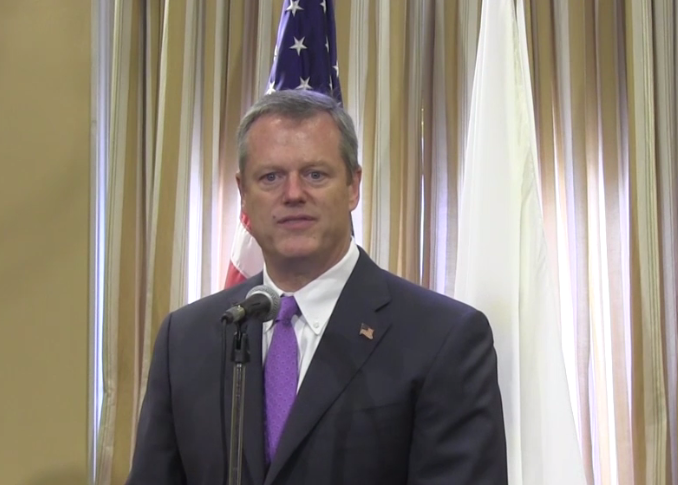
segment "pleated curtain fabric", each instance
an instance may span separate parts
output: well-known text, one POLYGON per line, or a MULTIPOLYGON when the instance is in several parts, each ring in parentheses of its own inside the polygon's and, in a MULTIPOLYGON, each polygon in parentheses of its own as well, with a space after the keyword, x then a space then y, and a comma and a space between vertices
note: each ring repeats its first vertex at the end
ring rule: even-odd
MULTIPOLYGON (((678 12, 672 0, 523 0, 515 3, 525 26, 536 135, 537 190, 557 308, 562 354, 588 484, 667 485, 678 484, 678 194, 676 29, 678 12)), ((235 133, 242 114, 266 88, 283 0, 178 1, 137 2, 111 1, 110 105, 106 213, 103 344, 103 397, 97 454, 97 484, 123 483, 130 461, 152 344, 162 317, 182 304, 223 288, 240 211, 234 176, 237 169, 235 133)), ((335 3, 337 46, 344 105, 355 120, 364 175, 361 202, 353 217, 357 240, 382 267, 444 294, 454 295, 460 263, 460 212, 479 34, 482 5, 496 0, 345 0, 335 3)))

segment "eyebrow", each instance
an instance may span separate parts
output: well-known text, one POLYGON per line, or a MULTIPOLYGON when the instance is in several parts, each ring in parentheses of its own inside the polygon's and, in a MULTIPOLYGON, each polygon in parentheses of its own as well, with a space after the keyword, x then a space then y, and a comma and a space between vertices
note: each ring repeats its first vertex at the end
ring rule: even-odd
MULTIPOLYGON (((264 163, 255 170, 254 173, 264 173, 272 171, 287 171, 280 164, 272 163, 264 163)), ((332 168, 330 163, 324 160, 312 160, 314 161, 304 162, 300 168, 301 170, 311 168, 317 167, 322 168, 332 168)))
POLYGON ((319 167, 326 168, 331 168, 331 164, 328 162, 324 160, 316 160, 303 165, 307 168, 319 167))

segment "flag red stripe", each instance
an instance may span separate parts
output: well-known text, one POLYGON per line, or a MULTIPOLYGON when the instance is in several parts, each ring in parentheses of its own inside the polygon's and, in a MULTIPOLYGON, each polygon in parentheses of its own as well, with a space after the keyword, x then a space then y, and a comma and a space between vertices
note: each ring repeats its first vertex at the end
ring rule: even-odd
POLYGON ((248 216, 241 210, 240 217, 233 242, 229 265, 225 279, 224 288, 228 288, 238 284, 257 273, 263 269, 263 260, 260 248, 250 232, 250 222, 248 216))
POLYGON ((225 282, 225 288, 231 287, 241 283, 247 279, 234 265, 231 261, 230 261, 225 282))

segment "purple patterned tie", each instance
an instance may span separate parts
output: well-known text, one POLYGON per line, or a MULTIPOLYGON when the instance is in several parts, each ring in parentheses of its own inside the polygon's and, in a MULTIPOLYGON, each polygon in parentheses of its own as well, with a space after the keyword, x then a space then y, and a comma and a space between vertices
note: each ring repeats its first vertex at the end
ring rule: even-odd
POLYGON ((267 355, 264 369, 265 391, 267 450, 267 457, 270 464, 274 456, 286 421, 297 393, 298 375, 298 349, 296 336, 291 320, 299 310, 297 303, 293 296, 282 296, 281 301, 281 307, 275 322, 273 335, 267 355))

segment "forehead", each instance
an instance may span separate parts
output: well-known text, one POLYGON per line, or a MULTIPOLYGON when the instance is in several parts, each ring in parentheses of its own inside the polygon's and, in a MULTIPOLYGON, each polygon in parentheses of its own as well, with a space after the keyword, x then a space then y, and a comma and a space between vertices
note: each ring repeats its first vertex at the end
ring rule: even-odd
POLYGON ((322 112, 303 118, 296 118, 278 114, 270 114, 262 116, 253 123, 249 131, 248 141, 255 139, 259 144, 269 142, 292 144, 298 142, 329 141, 334 138, 338 140, 340 133, 331 115, 322 112))
POLYGON ((340 132, 332 117, 327 113, 319 113, 309 117, 301 119, 275 114, 265 115, 255 121, 250 128, 247 141, 248 151, 248 162, 282 160, 289 158, 301 159, 306 158, 316 159, 320 158, 329 159, 340 157, 339 150, 340 132))

